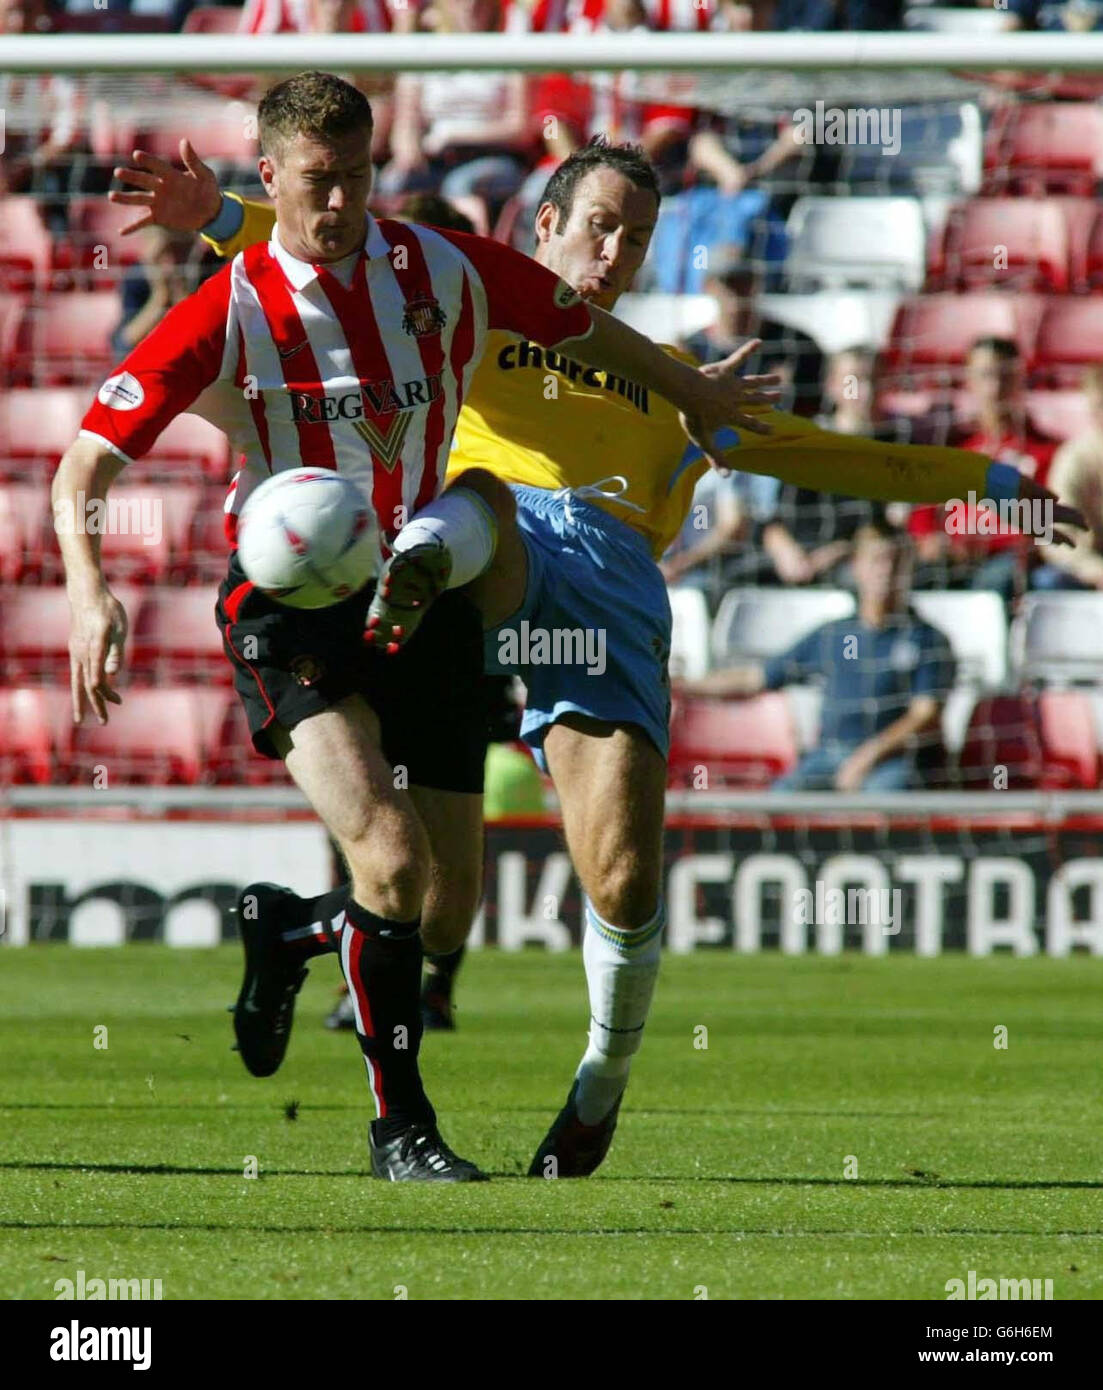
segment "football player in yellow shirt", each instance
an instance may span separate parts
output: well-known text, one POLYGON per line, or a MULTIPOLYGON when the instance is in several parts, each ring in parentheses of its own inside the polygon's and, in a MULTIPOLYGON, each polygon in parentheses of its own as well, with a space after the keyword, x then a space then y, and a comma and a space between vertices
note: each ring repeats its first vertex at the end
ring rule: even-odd
MULTIPOLYGON (((487 671, 520 673, 529 694, 521 733, 557 786, 567 843, 586 898, 583 950, 591 1013, 589 1042, 565 1105, 530 1163, 533 1176, 583 1176, 595 1171, 610 1145, 632 1057, 639 1047, 658 971, 663 923, 662 840, 668 743, 670 607, 657 561, 685 520, 696 482, 707 466, 672 406, 638 386, 502 332, 491 332, 460 416, 448 474, 480 466, 511 486, 517 522, 500 526, 496 560, 470 588, 484 615, 487 671)), ((551 177, 537 214, 535 258, 600 307, 609 310, 629 287, 646 255, 660 205, 654 172, 637 148, 597 142, 576 151, 551 177)), ((968 495, 1054 497, 1005 466, 962 450, 896 445, 831 434, 797 417, 769 410, 769 436, 731 436, 730 466, 822 490, 889 500, 933 501, 968 495)), ((213 176, 189 151, 187 174, 144 155, 139 170, 116 171, 140 193, 113 194, 113 199, 147 207, 159 223, 201 230, 225 256, 271 234, 272 210, 219 193, 213 176)), ((708 371, 737 373, 744 352, 708 371)), ((1056 519, 1075 522, 1075 515, 1057 508, 1056 519)))

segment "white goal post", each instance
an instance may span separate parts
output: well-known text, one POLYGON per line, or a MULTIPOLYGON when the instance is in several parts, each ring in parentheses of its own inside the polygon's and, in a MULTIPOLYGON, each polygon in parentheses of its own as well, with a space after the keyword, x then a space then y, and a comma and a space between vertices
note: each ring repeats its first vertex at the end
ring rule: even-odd
POLYGON ((454 69, 515 70, 534 72, 626 70, 673 72, 945 69, 990 70, 1103 69, 1103 34, 925 34, 889 33, 678 34, 516 35, 507 34, 321 35, 246 36, 185 34, 0 36, 0 73, 184 72, 297 71, 308 65, 323 69, 422 72, 454 69))

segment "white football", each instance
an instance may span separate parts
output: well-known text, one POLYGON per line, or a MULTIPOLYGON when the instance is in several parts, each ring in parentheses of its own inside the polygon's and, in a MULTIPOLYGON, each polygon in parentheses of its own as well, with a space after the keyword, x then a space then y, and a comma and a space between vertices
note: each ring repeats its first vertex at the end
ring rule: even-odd
POLYGON ((379 552, 372 511, 365 495, 355 483, 335 471, 304 467, 279 472, 259 486, 247 499, 238 520, 238 556, 246 576, 263 592, 280 603, 298 609, 320 609, 336 604, 362 588, 375 574, 379 552))

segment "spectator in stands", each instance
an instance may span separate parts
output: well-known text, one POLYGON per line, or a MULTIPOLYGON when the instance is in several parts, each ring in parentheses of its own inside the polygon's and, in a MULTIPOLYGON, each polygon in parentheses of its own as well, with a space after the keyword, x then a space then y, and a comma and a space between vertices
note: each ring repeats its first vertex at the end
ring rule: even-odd
POLYGON ((182 300, 196 288, 195 265, 191 264, 195 239, 191 233, 174 233, 157 226, 150 226, 142 231, 143 247, 142 262, 129 268, 121 285, 122 318, 111 339, 112 350, 117 358, 122 358, 156 326, 167 311, 182 300))
POLYGON ((715 609, 724 590, 734 584, 758 584, 769 563, 760 548, 761 527, 775 515, 781 483, 771 476, 735 472, 725 477, 711 469, 697 483, 690 512, 676 540, 659 565, 668 584, 681 584, 704 590, 715 609))
MULTIPOLYGON (((444 74, 402 75, 396 83, 391 162, 381 171, 376 192, 383 195, 438 189, 446 198, 480 196, 497 209, 520 187, 536 144, 527 102, 527 84, 524 74, 455 71, 444 74)), ((500 0, 437 0, 437 29, 452 32, 489 32, 500 28, 500 0)))
MULTIPOLYGON (((976 341, 968 354, 965 383, 974 419, 949 442, 1011 465, 1044 486, 1057 441, 1034 430, 1025 409, 1025 371, 1018 346, 1013 340, 991 337, 976 341)), ((977 509, 967 509, 964 534, 948 534, 946 507, 927 505, 914 508, 907 527, 916 539, 921 567, 916 576, 916 587, 968 587, 999 592, 1008 603, 1026 588, 1027 571, 1032 559, 1029 540, 1001 525, 991 534, 978 534, 977 509)))
POLYGON ((686 695, 744 697, 815 679, 825 683, 819 746, 805 754, 795 769, 774 783, 775 788, 789 790, 893 791, 922 786, 926 767, 938 759, 941 711, 954 679, 954 661, 946 636, 916 616, 907 606, 913 547, 907 535, 882 522, 863 527, 856 538, 854 570, 858 588, 857 616, 825 624, 797 642, 791 649, 761 665, 735 666, 677 686, 686 695))
POLYGON ((1046 0, 1005 0, 1006 13, 1003 28, 1009 31, 1036 30, 1079 33, 1103 29, 1103 11, 1094 0, 1070 0, 1062 5, 1050 3, 1046 0))
MULTIPOLYGON (((247 0, 241 12, 239 32, 245 34, 320 33, 366 33, 409 32, 417 27, 419 11, 417 0, 402 3, 398 0, 247 0)), ((372 156, 376 163, 382 162, 388 150, 393 117, 394 80, 392 74, 361 71, 347 78, 370 99, 373 112, 372 156)), ((281 79, 270 74, 259 80, 251 98, 258 101, 266 90, 281 79)))
POLYGON ((436 194, 415 194, 405 199, 396 215, 396 219, 473 234, 476 230, 470 218, 446 199, 436 194))
POLYGON ((739 257, 728 254, 711 257, 712 265, 706 274, 705 288, 717 301, 717 317, 710 326, 686 340, 685 347, 704 363, 722 360, 750 338, 762 339, 762 346, 745 364, 746 373, 778 373, 782 378, 778 407, 803 415, 815 415, 820 403, 823 357, 815 342, 801 331, 764 316, 759 305, 759 282, 755 271, 739 257))
POLYGON ((1045 563, 1033 572, 1032 587, 1040 589, 1103 589, 1103 366, 1091 366, 1085 373, 1082 386, 1090 410, 1090 426, 1085 432, 1061 445, 1054 455, 1047 484, 1062 501, 1079 509, 1088 522, 1089 529, 1069 531, 1075 542, 1072 547, 1058 546, 1043 547, 1041 553, 1045 563))
POLYGON ((900 29, 903 24, 904 0, 778 0, 774 7, 771 27, 776 30, 818 32, 841 31, 880 31, 900 29))

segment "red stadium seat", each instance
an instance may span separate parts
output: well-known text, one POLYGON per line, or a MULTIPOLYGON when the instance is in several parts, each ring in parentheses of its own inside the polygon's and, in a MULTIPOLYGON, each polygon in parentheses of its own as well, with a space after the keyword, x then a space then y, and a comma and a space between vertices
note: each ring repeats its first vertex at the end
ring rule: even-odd
POLYGON ((29 464, 39 462, 44 485, 47 468, 52 470, 77 436, 82 417, 90 402, 90 392, 62 389, 14 389, 0 396, 0 472, 9 472, 18 476, 28 476, 29 464))
POLYGON ((70 201, 68 215, 71 238, 68 265, 83 271, 81 282, 84 288, 91 290, 111 288, 117 286, 122 270, 142 260, 143 240, 139 235, 121 236, 122 228, 134 221, 139 210, 110 203, 103 198, 81 198, 70 201))
POLYGON ((160 435, 152 447, 141 459, 143 470, 150 468, 157 473, 163 473, 181 481, 197 481, 201 474, 215 481, 229 483, 230 447, 225 434, 201 416, 185 413, 175 417, 160 435))
POLYGON ((1028 695, 1016 694, 983 698, 977 702, 971 715, 960 757, 961 783, 968 790, 1020 790, 1037 788, 1042 782, 1044 763, 1035 702, 1028 695))
POLYGON ((1044 301, 1035 295, 994 292, 954 294, 945 293, 920 296, 903 302, 897 310, 882 368, 895 387, 905 384, 897 378, 905 377, 909 386, 917 388, 946 385, 959 381, 968 351, 978 338, 990 336, 1015 339, 1028 364, 1033 358, 1035 339, 1044 301))
POLYGON ((186 570, 188 583, 217 584, 225 577, 230 551, 230 547, 225 535, 224 506, 226 492, 225 488, 207 488, 204 492, 197 510, 190 539, 186 570))
POLYGON ((1034 383, 1071 387, 1079 384, 1085 366, 1101 361, 1100 301, 1092 297, 1066 296, 1053 298, 1047 303, 1037 332, 1034 383))
POLYGON ((216 781, 222 784, 254 786, 290 785, 291 780, 282 760, 264 758, 254 749, 248 725, 241 702, 235 695, 228 703, 226 716, 220 732, 219 741, 211 763, 216 781))
POLYGON ((671 728, 671 785, 710 788, 721 786, 763 787, 792 767, 797 760, 797 738, 790 706, 784 692, 769 692, 748 700, 681 700, 674 711, 671 728))
POLYGON ((108 722, 105 726, 87 717, 75 734, 71 773, 72 779, 91 786, 97 766, 104 768, 107 786, 122 784, 163 785, 197 784, 202 778, 205 766, 200 709, 191 690, 183 688, 122 689, 122 705, 108 705, 108 722))
POLYGON ((11 292, 26 291, 47 286, 52 259, 52 239, 41 217, 37 201, 31 197, 14 196, 0 199, 0 290, 11 292))
POLYGON ((36 487, 30 484, 13 483, 0 485, 0 582, 11 582, 40 576, 47 567, 47 556, 56 552, 56 543, 50 532, 51 513, 49 491, 46 486, 36 487))
POLYGON ((1023 290, 1051 290, 1063 293, 1070 285, 1070 229, 1062 208, 1053 199, 997 198, 976 198, 951 210, 944 232, 941 254, 931 268, 929 284, 936 289, 974 289, 990 286, 1011 287, 1023 290))
POLYGON ((1096 739, 1092 704, 1087 692, 1080 690, 1044 690, 1038 696, 1038 720, 1044 760, 1043 787, 1055 789, 1093 789, 1099 785, 1100 762, 1096 739))
POLYGON ((0 689, 0 785, 25 783, 48 784, 56 780, 59 766, 68 764, 73 727, 69 713, 69 696, 64 690, 32 687, 0 689))
POLYGON ((189 538, 201 492, 198 487, 183 485, 139 485, 115 485, 109 492, 102 552, 104 568, 110 579, 126 582, 155 583, 168 578, 174 565, 186 565, 189 538))
POLYGON ((1089 404, 1082 391, 1076 390, 1029 391, 1026 396, 1026 408, 1029 419, 1034 428, 1041 433, 1063 441, 1077 436, 1087 431, 1092 424, 1089 404))
POLYGON ((254 166, 259 152, 256 132, 255 107, 242 101, 214 101, 190 109, 186 122, 180 122, 172 112, 167 113, 165 121, 140 136, 141 147, 173 163, 179 164, 179 145, 182 137, 187 137, 206 161, 221 161, 233 164, 254 166))
POLYGON ((210 588, 174 588, 155 589, 146 593, 133 619, 134 671, 151 674, 159 681, 195 680, 228 683, 232 681, 232 668, 224 653, 222 639, 214 615, 216 592, 210 588))
POLYGON ((84 291, 50 295, 30 306, 23 319, 19 342, 17 370, 28 383, 38 386, 77 384, 98 384, 107 376, 115 359, 109 339, 121 320, 121 305, 117 295, 84 291))
MULTIPOLYGON (((0 611, 4 615, 0 627, 0 649, 7 678, 14 681, 46 679, 67 683, 69 667, 70 606, 65 588, 61 585, 23 586, 0 590, 0 611)), ((138 591, 125 586, 114 585, 111 590, 126 611, 132 629, 137 607, 138 591)), ((129 637, 124 653, 124 669, 130 668, 132 641, 129 637)))
POLYGON ((992 112, 985 144, 985 184, 987 191, 1039 195, 1046 193, 1092 194, 1097 181, 1103 177, 1103 108, 1094 102, 1010 102, 992 112))
POLYGON ((13 381, 16 370, 16 353, 27 303, 25 296, 0 293, 0 386, 13 381))

